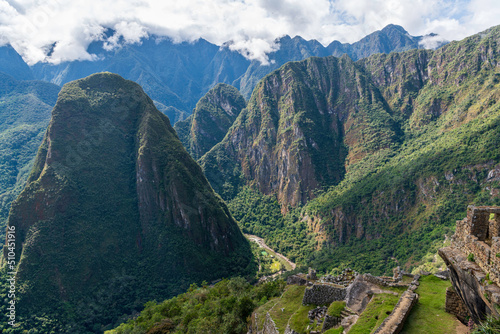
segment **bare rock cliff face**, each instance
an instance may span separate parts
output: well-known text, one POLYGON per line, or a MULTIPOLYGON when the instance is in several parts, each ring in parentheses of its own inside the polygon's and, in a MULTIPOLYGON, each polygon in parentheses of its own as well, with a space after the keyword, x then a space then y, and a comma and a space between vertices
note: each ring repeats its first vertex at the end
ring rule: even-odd
POLYGON ((236 170, 240 173, 244 183, 255 185, 264 194, 276 193, 284 210, 289 205, 294 206, 304 203, 314 196, 314 191, 321 187, 338 183, 344 176, 346 164, 354 162, 375 151, 388 147, 395 139, 394 122, 378 91, 348 57, 338 59, 333 57, 321 58, 311 58, 305 61, 289 63, 262 80, 255 89, 246 109, 242 111, 225 138, 200 160, 206 174, 215 190, 224 195, 224 184, 219 180, 226 180, 232 176, 236 182, 242 182, 234 172, 236 170), (383 130, 371 121, 377 117, 387 126, 383 130))

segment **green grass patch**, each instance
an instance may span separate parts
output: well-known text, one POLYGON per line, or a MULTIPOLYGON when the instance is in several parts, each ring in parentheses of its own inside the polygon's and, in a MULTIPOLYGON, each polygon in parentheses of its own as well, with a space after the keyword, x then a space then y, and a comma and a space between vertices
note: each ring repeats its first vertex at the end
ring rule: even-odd
POLYGON ((355 325, 354 324, 349 332, 351 334, 365 334, 370 333, 374 330, 380 326, 385 319, 392 311, 399 300, 399 296, 391 294, 375 294, 372 299, 367 306, 365 310, 360 316, 358 320, 355 325))
POLYGON ((304 286, 289 285, 278 302, 269 312, 277 327, 280 333, 284 332, 290 318, 301 306, 304 293, 306 287, 304 286))
MULTIPOLYGON (((310 323, 308 316, 308 312, 316 307, 313 305, 307 305, 305 306, 303 305, 299 307, 299 308, 292 316, 290 319, 290 325, 292 329, 299 333, 305 333, 310 323)), ((312 329, 317 329, 315 328, 309 328, 312 329)))
POLYGON ((452 284, 448 281, 444 281, 432 275, 420 277, 420 284, 416 292, 419 296, 418 302, 412 309, 403 329, 404 333, 412 334, 421 333, 452 333, 455 331, 456 323, 455 317, 445 312, 445 305, 446 289, 452 284))
POLYGON ((341 315, 341 312, 345 309, 346 303, 345 301, 334 301, 336 302, 332 302, 327 311, 327 314, 331 316, 338 317, 342 316, 341 315))
POLYGON ((341 326, 338 328, 333 328, 328 330, 323 333, 324 334, 342 334, 344 330, 345 329, 341 326))

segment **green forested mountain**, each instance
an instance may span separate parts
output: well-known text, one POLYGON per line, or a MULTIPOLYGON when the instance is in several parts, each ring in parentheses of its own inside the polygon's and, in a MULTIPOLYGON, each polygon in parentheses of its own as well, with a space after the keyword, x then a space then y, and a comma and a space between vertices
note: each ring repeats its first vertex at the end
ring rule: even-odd
POLYGON ((147 300, 161 300, 182 291, 193 282, 250 273, 253 269, 250 247, 221 199, 214 193, 199 167, 182 146, 167 117, 158 111, 139 85, 113 74, 103 73, 66 84, 60 92, 51 120, 25 188, 14 202, 8 220, 8 226, 16 226, 17 285, 19 289, 17 296, 18 321, 24 325, 18 330, 43 327, 58 332, 78 333, 93 332, 99 333, 115 324, 121 316, 140 309, 147 300), (50 323, 55 319, 60 325, 50 323))
POLYGON ((308 261, 323 269, 346 265, 365 271, 383 273, 398 264, 408 268, 416 264, 450 233, 456 219, 463 217, 468 203, 487 205, 499 202, 499 133, 498 74, 500 27, 496 27, 458 42, 451 43, 435 51, 416 50, 386 55, 379 54, 354 62, 347 57, 311 58, 301 62, 288 63, 264 78, 257 86, 247 106, 236 120, 225 139, 200 159, 205 172, 215 190, 230 200, 229 205, 245 231, 263 236, 273 246, 298 261, 308 261), (289 214, 284 217, 276 214, 277 210, 289 214))
MULTIPOLYGON (((38 148, 42 141, 43 136, 50 119, 50 112, 56 101, 60 86, 38 81, 18 81, 10 76, 0 72, 0 229, 5 230, 5 220, 9 212, 11 202, 18 196, 24 186, 32 166, 38 148)), ((0 238, 3 245, 4 233, 0 238)))
POLYGON ((177 122, 174 127, 181 141, 193 158, 198 159, 211 149, 214 146, 222 140, 238 115, 246 105, 245 100, 236 88, 225 84, 219 84, 213 88, 198 102, 193 114, 183 121, 177 122))
MULTIPOLYGON (((295 206, 306 203, 313 195, 314 190, 337 183, 345 176, 345 161, 356 161, 364 156, 389 147, 397 142, 398 129, 391 115, 391 110, 385 105, 381 94, 348 56, 341 57, 311 58, 305 61, 288 63, 262 80, 255 89, 246 109, 239 116, 225 139, 202 158, 201 163, 208 178, 216 190, 228 198, 229 194, 224 193, 225 184, 232 177, 236 182, 242 179, 233 175, 238 169, 248 185, 255 185, 264 194, 277 194, 285 212, 288 205, 295 206), (361 127, 364 131, 360 137, 361 127)), ((237 188, 241 185, 234 182, 233 187, 237 188)))

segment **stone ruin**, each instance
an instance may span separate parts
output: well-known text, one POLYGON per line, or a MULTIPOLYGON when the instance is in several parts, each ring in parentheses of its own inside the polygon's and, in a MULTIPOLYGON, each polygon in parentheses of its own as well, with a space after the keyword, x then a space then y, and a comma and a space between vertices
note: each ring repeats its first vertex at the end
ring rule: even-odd
POLYGON ((489 315, 498 317, 500 308, 500 207, 486 206, 471 206, 467 207, 467 216, 463 220, 457 221, 455 234, 451 238, 451 246, 440 249, 439 254, 443 259, 448 267, 453 288, 447 293, 446 308, 453 314, 463 321, 465 317, 461 300, 466 307, 473 320, 478 323, 489 315), (457 300, 454 291, 459 298, 457 300))
POLYGON ((468 256, 472 253, 475 262, 486 272, 489 274, 489 279, 500 286, 500 207, 477 206, 469 206, 467 212, 467 217, 461 221, 457 221, 456 231, 452 239, 452 246, 458 249, 468 256))
MULTIPOLYGON (((409 313, 419 298, 415 291, 418 286, 419 275, 412 275, 399 269, 395 270, 395 277, 374 276, 369 274, 361 275, 347 267, 339 276, 326 275, 317 279, 315 271, 310 269, 307 275, 299 274, 288 277, 287 284, 306 285, 302 301, 302 305, 317 305, 316 309, 309 310, 308 317, 311 323, 322 323, 322 329, 316 333, 321 333, 333 327, 341 325, 348 329, 351 325, 355 323, 358 317, 364 310, 374 294, 379 293, 387 293, 383 287, 406 287, 407 289, 402 295, 398 303, 392 312, 376 331, 376 333, 395 334, 400 332, 409 313), (346 307, 339 318, 328 315, 326 306, 335 301, 346 301, 346 307), (411 283, 401 283, 403 276, 413 277, 411 283)), ((298 334, 288 326, 284 334, 298 334)), ((276 334, 273 330, 265 333, 276 334)))
POLYGON ((323 283, 332 283, 346 287, 350 285, 354 280, 359 273, 349 268, 343 270, 340 274, 336 276, 330 275, 326 275, 322 277, 321 277, 319 281, 323 283))

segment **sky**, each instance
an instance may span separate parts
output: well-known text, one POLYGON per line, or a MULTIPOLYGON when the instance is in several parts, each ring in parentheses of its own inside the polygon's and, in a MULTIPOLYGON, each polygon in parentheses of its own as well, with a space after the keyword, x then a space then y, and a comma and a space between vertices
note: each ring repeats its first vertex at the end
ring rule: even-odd
POLYGON ((102 40, 108 50, 120 47, 119 43, 140 43, 141 39, 151 35, 168 37, 176 42, 193 41, 202 38, 218 45, 228 42, 229 47, 263 63, 267 61, 267 54, 279 48, 274 40, 285 35, 300 36, 306 39, 316 39, 325 46, 334 40, 351 43, 389 24, 401 25, 413 36, 435 33, 440 37, 426 40, 426 46, 432 46, 436 39, 447 40, 458 40, 496 25, 500 24, 500 1, 495 0, 232 0, 27 0, 0 0, 0 45, 10 43, 30 65, 44 60, 55 63, 71 60, 95 59, 96 55, 87 53, 87 47, 93 41, 102 40), (104 31, 110 27, 116 34, 105 39, 104 31), (46 54, 52 45, 56 45, 50 57, 46 54))

